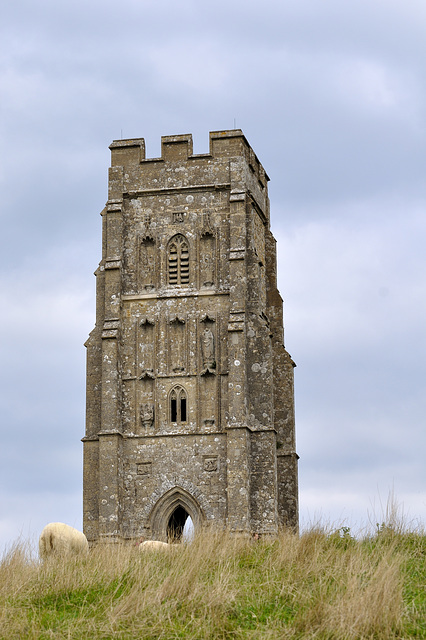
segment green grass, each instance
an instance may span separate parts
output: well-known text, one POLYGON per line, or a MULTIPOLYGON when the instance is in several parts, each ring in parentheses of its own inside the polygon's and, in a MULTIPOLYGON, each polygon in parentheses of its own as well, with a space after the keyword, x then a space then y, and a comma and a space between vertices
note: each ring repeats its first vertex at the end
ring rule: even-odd
POLYGON ((16 544, 3 558, 0 565, 0 638, 7 640, 21 639, 160 640, 183 638, 187 640, 259 639, 264 640, 314 638, 325 640, 341 640, 426 638, 426 536, 421 532, 402 531, 390 526, 382 526, 372 535, 356 540, 346 528, 333 532, 313 528, 299 536, 284 531, 276 540, 253 541, 206 532, 187 545, 179 545, 167 550, 143 552, 134 547, 117 545, 94 548, 86 558, 55 558, 43 563, 24 545, 16 544))

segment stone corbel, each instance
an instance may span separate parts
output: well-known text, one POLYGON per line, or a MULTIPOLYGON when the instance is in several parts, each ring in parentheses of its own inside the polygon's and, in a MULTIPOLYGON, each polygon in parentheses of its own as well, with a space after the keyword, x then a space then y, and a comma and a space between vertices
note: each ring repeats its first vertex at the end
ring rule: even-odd
POLYGON ((140 242, 151 242, 155 243, 155 239, 154 235, 149 232, 149 230, 148 229, 145 233, 141 234, 140 238, 140 242))
POLYGON ((152 369, 144 369, 139 377, 139 380, 147 379, 154 379, 155 377, 154 373, 152 369))
POLYGON ((211 367, 207 367, 203 369, 200 374, 202 376, 212 375, 216 375, 216 371, 215 368, 211 367))
POLYGON ((155 325, 155 321, 147 317, 143 317, 140 321, 140 325, 141 327, 148 326, 153 326, 155 325))

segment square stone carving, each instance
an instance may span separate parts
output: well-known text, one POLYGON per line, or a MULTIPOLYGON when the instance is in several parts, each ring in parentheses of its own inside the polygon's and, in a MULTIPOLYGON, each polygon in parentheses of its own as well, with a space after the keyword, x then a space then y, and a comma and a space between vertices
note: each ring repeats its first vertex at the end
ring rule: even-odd
POLYGON ((142 463, 137 463, 137 475, 150 475, 152 471, 152 463, 150 462, 140 462, 142 463))
POLYGON ((179 211, 173 213, 173 222, 174 224, 184 222, 185 213, 181 211, 179 211))
POLYGON ((208 472, 218 471, 218 457, 216 456, 205 456, 204 459, 204 470, 208 472))

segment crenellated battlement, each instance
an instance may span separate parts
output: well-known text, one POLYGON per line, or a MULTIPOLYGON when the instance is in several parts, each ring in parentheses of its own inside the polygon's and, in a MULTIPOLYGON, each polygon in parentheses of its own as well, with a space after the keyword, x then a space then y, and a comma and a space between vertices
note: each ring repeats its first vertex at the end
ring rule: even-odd
POLYGON ((123 166, 123 167, 139 165, 146 163, 184 162, 198 161, 202 159, 224 159, 236 157, 244 157, 263 188, 269 179, 264 169, 243 133, 241 129, 227 130, 209 132, 209 153, 193 154, 193 141, 192 134, 184 134, 161 137, 161 157, 146 158, 146 148, 144 138, 114 140, 110 146, 112 167, 123 166))

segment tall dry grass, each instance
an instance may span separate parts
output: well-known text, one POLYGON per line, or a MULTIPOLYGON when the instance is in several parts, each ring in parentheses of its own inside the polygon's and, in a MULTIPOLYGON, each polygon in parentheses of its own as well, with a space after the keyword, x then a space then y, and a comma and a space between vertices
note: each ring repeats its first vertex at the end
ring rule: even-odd
POLYGON ((426 543, 423 535, 382 530, 367 539, 357 540, 344 530, 333 533, 314 528, 298 537, 284 530, 276 540, 251 541, 221 533, 205 532, 189 543, 166 550, 144 552, 129 546, 98 546, 85 558, 54 559, 41 564, 31 550, 18 544, 5 555, 0 565, 0 638, 5 639, 142 639, 146 640, 184 638, 189 640, 307 638, 358 640, 420 637, 425 610, 419 587, 424 588, 426 543), (412 581, 414 564, 418 570, 418 577, 412 581))

